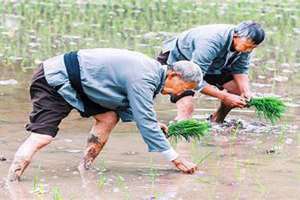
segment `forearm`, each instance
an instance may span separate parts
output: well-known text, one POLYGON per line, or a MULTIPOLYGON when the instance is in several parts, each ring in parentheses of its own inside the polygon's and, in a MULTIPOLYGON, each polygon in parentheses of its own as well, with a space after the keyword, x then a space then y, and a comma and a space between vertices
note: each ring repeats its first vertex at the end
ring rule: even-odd
POLYGON ((202 94, 208 95, 212 97, 215 97, 221 100, 223 100, 225 97, 227 92, 223 90, 222 91, 209 84, 205 86, 201 91, 202 94))
POLYGON ((233 77, 234 77, 234 81, 235 81, 241 94, 245 93, 249 93, 250 91, 249 79, 248 74, 234 74, 233 77))
MULTIPOLYGON (((230 108, 234 108, 236 107, 243 108, 246 104, 244 100, 244 98, 242 98, 238 95, 232 94, 228 92, 225 90, 219 90, 211 85, 206 85, 201 91, 201 93, 220 99, 223 104, 230 108)), ((249 96, 249 94, 243 94, 243 96, 249 96)))

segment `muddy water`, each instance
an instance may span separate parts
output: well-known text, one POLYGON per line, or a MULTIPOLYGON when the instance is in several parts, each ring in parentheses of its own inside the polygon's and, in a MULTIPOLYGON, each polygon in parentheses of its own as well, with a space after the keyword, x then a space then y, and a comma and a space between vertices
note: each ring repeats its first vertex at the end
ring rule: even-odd
MULTIPOLYGON (((26 136, 23 128, 31 108, 28 95, 28 84, 31 72, 21 76, 3 70, 6 79, 17 77, 19 83, 15 85, 0 86, 0 156, 5 161, 0 161, 0 199, 55 199, 54 195, 61 196, 65 199, 226 199, 299 199, 300 167, 300 141, 299 130, 300 122, 298 118, 300 111, 298 106, 300 102, 299 81, 299 74, 294 74, 292 79, 287 82, 279 82, 271 87, 262 84, 269 84, 268 81, 260 81, 260 84, 253 84, 253 88, 256 92, 280 94, 290 102, 289 110, 281 122, 273 126, 257 118, 252 110, 236 110, 231 113, 228 124, 222 126, 214 125, 212 135, 199 142, 180 142, 174 145, 178 152, 198 163, 200 170, 194 175, 185 175, 177 171, 158 154, 148 152, 134 124, 119 124, 114 130, 108 143, 95 164, 95 169, 82 176, 78 173, 77 168, 92 121, 91 119, 81 119, 76 112, 72 112, 70 116, 63 121, 60 132, 55 141, 37 155, 25 174, 21 183, 5 185, 5 177, 15 151, 26 136), (236 128, 236 120, 240 120, 242 124, 236 128)), ((175 106, 169 103, 167 97, 158 97, 156 107, 160 120, 167 122, 175 116, 175 106)), ((195 114, 196 118, 203 118, 209 115, 217 106, 218 102, 212 99, 201 96, 196 99, 197 108, 195 114)))

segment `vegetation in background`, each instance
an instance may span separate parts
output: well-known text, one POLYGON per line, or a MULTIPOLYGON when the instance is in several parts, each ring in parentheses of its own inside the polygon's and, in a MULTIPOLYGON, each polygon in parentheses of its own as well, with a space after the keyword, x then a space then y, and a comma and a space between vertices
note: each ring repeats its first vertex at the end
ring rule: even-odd
POLYGON ((161 49, 162 41, 179 32, 202 24, 221 23, 237 24, 244 20, 254 20, 260 22, 267 31, 267 39, 263 47, 256 50, 256 60, 265 62, 260 67, 259 73, 268 71, 268 67, 273 69, 277 62, 282 63, 292 63, 298 58, 295 50, 299 44, 298 40, 300 33, 300 2, 291 0, 281 1, 270 0, 266 1, 255 0, 249 1, 240 0, 232 1, 164 0, 88 0, 84 1, 60 0, 23 0, 21 1, 1 1, 0 8, 0 64, 8 66, 19 66, 23 69, 36 67, 38 63, 47 58, 68 51, 84 48, 107 47, 126 48, 142 52, 154 57, 161 49))

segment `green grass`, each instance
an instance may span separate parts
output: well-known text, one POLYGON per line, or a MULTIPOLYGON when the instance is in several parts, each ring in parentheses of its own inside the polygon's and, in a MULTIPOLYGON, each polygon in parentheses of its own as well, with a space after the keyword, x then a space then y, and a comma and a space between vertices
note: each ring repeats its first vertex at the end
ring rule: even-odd
POLYGON ((283 115, 286 110, 286 107, 283 101, 276 97, 255 97, 250 100, 248 104, 250 107, 254 107, 256 112, 259 117, 263 117, 268 120, 272 122, 273 124, 279 120, 283 115))
POLYGON ((171 123, 169 126, 168 137, 175 138, 175 140, 179 140, 179 139, 183 138, 187 141, 189 141, 192 139, 199 140, 210 131, 210 125, 208 122, 204 121, 200 121, 193 119, 187 119, 189 120, 184 120, 177 122, 171 123))
POLYGON ((0 27, 0 52, 1 64, 17 66, 24 68, 32 68, 42 60, 60 53, 81 48, 110 47, 127 48, 145 53, 153 57, 160 51, 162 41, 173 34, 201 24, 218 23, 227 23, 236 24, 243 20, 251 19, 261 22, 267 31, 267 39, 264 43, 264 48, 257 48, 256 58, 263 60, 273 59, 280 63, 293 63, 297 57, 294 50, 298 48, 296 40, 299 36, 298 29, 300 25, 299 1, 286 0, 279 2, 275 0, 262 1, 258 0, 249 1, 241 0, 234 2, 213 0, 209 1, 187 0, 111 0, 84 1, 80 4, 76 1, 66 0, 62 2, 58 0, 25 0, 23 1, 4 1, 0 6, 3 22, 0 27))

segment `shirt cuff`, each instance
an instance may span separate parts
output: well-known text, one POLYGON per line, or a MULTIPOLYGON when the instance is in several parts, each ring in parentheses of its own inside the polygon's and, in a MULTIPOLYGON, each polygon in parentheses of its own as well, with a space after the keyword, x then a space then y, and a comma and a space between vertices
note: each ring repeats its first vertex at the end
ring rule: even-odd
POLYGON ((161 152, 161 153, 164 157, 166 160, 171 161, 175 160, 178 156, 178 154, 173 148, 169 148, 171 149, 161 152))
POLYGON ((200 92, 201 91, 203 91, 201 90, 209 84, 204 80, 201 82, 202 83, 198 85, 196 89, 196 90, 200 92))

